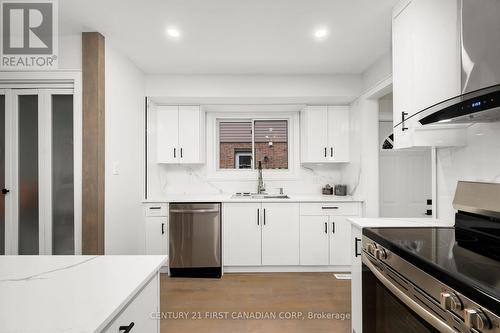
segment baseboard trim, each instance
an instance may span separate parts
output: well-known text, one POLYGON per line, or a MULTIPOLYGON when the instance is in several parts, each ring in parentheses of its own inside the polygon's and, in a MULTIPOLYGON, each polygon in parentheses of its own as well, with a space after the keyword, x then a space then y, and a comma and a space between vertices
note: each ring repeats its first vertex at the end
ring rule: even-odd
POLYGON ((299 272, 333 272, 337 273, 340 272, 344 273, 351 272, 351 266, 223 266, 223 273, 258 273, 299 272))

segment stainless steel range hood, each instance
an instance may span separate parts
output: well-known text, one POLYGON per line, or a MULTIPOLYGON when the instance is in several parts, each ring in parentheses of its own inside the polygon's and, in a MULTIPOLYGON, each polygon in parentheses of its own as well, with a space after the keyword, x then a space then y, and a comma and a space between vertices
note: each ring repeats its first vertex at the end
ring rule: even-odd
POLYGON ((422 116, 419 122, 423 125, 437 123, 460 123, 493 122, 500 121, 500 0, 459 0, 460 4, 461 40, 461 80, 462 94, 451 98, 419 112, 422 116))

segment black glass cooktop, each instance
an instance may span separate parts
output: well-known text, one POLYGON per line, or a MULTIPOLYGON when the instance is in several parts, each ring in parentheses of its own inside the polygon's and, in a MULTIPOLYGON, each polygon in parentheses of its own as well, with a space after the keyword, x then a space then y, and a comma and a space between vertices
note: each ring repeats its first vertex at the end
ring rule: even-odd
POLYGON ((439 280, 494 312, 499 312, 500 302, 500 251, 498 239, 489 239, 491 231, 484 237, 477 233, 459 228, 373 228, 363 229, 363 234, 439 280))

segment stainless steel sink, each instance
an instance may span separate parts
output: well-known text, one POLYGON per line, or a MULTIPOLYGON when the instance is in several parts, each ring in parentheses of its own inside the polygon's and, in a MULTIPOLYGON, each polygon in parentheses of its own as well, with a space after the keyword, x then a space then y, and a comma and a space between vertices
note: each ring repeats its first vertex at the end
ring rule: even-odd
POLYGON ((256 195, 252 195, 252 198, 255 199, 288 199, 291 198, 287 195, 285 195, 277 194, 279 195, 261 194, 262 195, 257 194, 256 195))
POLYGON ((248 193, 243 195, 238 193, 238 194, 231 195, 233 199, 238 199, 242 198, 249 199, 289 199, 291 198, 287 195, 283 194, 274 194, 276 195, 270 194, 252 194, 248 193))

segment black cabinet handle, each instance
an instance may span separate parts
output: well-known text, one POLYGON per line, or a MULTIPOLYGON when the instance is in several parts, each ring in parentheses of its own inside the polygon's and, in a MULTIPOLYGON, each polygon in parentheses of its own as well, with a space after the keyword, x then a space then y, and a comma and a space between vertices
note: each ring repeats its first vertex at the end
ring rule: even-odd
POLYGON ((162 223, 161 225, 161 229, 162 235, 165 234, 165 228, 164 230, 165 224, 166 223, 162 223))
POLYGON ((131 331, 135 324, 133 323, 135 322, 131 322, 128 326, 121 326, 119 327, 119 331, 125 333, 129 333, 131 331))
POLYGON ((408 130, 407 126, 406 128, 405 125, 405 118, 408 114, 408 113, 403 111, 401 114, 402 127, 402 131, 408 130))
POLYGON ((10 190, 3 188, 1 192, 2 192, 2 194, 6 195, 7 194, 11 191, 10 190))
POLYGON ((260 209, 257 209, 257 224, 259 227, 260 223, 260 209))
POLYGON ((158 206, 153 206, 148 208, 151 210, 159 210, 162 208, 158 206))
POLYGON ((175 159, 176 157, 176 148, 173 148, 173 155, 175 159))
POLYGON ((324 210, 329 209, 339 209, 339 207, 337 206, 323 206, 322 209, 326 209, 324 210))
POLYGON ((328 233, 327 228, 327 222, 325 222, 325 234, 327 234, 328 233))
POLYGON ((332 222, 332 233, 335 233, 335 222, 332 222))
POLYGON ((263 224, 266 225, 266 210, 264 207, 263 212, 263 224))
POLYGON ((357 257, 361 255, 360 251, 359 253, 359 248, 358 243, 362 242, 361 241, 361 239, 356 237, 355 238, 355 257, 357 257))
POLYGON ((333 159, 333 147, 330 148, 331 156, 333 159))
POLYGON ((180 148, 180 157, 183 158, 183 148, 180 148))
POLYGON ((327 149, 325 146, 324 151, 324 156, 326 159, 327 155, 327 149))

